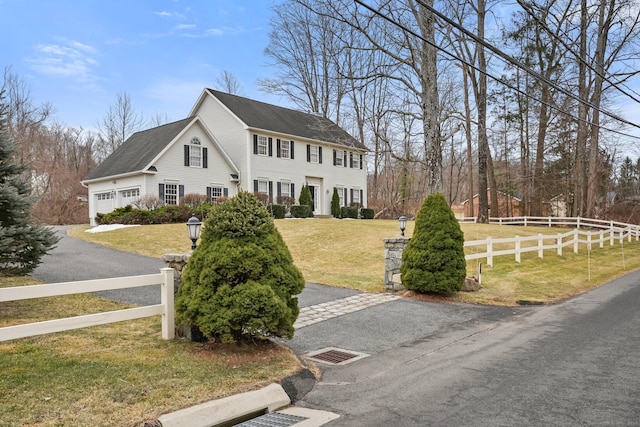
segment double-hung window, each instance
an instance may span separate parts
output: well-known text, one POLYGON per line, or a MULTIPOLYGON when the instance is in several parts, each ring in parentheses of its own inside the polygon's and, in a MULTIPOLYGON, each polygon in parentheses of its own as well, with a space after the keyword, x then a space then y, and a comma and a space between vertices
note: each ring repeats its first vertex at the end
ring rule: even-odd
POLYGON ((342 207, 346 206, 346 199, 345 201, 346 193, 346 188, 338 188, 337 191, 339 198, 339 206, 342 207))
POLYGON ((268 156, 268 137, 262 135, 258 135, 257 138, 257 154, 263 156, 268 156))
POLYGON ((193 167, 202 167, 202 148, 201 143, 199 139, 194 137, 191 141, 189 147, 189 165, 193 167))
POLYGON ((280 184, 280 193, 279 195, 283 197, 293 197, 292 192, 292 183, 287 181, 281 181, 280 184))
POLYGON ((178 185, 176 184, 165 183, 164 188, 164 201, 165 205, 178 205, 178 185))
POLYGON ((213 204, 217 202, 219 198, 223 196, 223 187, 217 186, 212 186, 210 192, 210 200, 213 204))
POLYGON ((360 169, 360 155, 358 154, 351 154, 351 167, 355 169, 360 169))
POLYGON ((269 194, 269 184, 268 180, 264 179, 258 179, 257 182, 257 192, 263 194, 269 194))
POLYGON ((285 140, 281 140, 280 143, 280 157, 284 159, 290 159, 291 157, 291 141, 285 140))
POLYGON ((315 145, 310 145, 309 148, 309 162, 312 163, 319 163, 319 146, 315 145))

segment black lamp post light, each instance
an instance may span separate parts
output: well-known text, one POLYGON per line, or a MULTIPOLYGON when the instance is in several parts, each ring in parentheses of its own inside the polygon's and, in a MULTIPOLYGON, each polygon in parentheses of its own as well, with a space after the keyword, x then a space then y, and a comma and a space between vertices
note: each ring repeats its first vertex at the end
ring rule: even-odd
POLYGON ((401 232, 401 236, 403 237, 405 236, 404 232, 406 228, 407 218, 404 216, 400 216, 399 219, 399 225, 401 232))
POLYGON ((192 242, 191 250, 194 250, 196 247, 196 242, 199 237, 202 224, 200 220, 197 217, 193 216, 188 220, 187 225, 189 237, 192 242))

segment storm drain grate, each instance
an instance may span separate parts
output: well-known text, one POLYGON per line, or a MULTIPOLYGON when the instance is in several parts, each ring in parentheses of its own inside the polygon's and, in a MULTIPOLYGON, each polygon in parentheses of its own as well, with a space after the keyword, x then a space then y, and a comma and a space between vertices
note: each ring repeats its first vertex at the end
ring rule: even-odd
POLYGON ((235 425, 236 427, 286 427, 292 426, 308 419, 309 418, 294 415, 272 412, 235 425))
POLYGON ((306 356, 313 360, 335 365, 341 365, 353 362, 368 356, 367 354, 334 348, 328 348, 309 353, 306 356))

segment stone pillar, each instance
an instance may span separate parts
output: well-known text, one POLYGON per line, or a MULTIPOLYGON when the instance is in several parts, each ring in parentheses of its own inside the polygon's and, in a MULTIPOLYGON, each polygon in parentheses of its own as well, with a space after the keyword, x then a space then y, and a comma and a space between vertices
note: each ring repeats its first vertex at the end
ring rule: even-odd
POLYGON ((402 253, 411 239, 410 237, 398 237, 394 238, 389 238, 384 240, 385 254, 385 287, 387 290, 396 291, 404 290, 400 276, 400 268, 402 264, 402 253))
POLYGON ((165 263, 167 267, 175 269, 174 280, 174 293, 177 293, 181 280, 182 272, 184 267, 187 263, 191 255, 191 253, 163 254, 162 259, 165 263))
MULTIPOLYGON (((174 279, 174 292, 176 294, 181 283, 182 272, 191 255, 191 252, 188 253, 168 254, 163 254, 162 259, 165 262, 166 266, 175 270, 174 279)), ((178 337, 182 337, 195 342, 202 342, 207 340, 200 331, 198 327, 194 326, 190 327, 186 326, 176 326, 176 334, 178 337)))

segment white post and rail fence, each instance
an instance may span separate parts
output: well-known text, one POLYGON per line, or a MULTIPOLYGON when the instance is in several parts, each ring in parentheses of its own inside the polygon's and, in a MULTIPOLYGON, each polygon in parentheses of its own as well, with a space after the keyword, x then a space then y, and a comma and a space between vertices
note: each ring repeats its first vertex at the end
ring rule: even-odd
POLYGON ((174 286, 174 268, 162 268, 158 274, 72 282, 25 286, 0 288, 0 302, 4 302, 64 295, 156 285, 161 286, 161 303, 152 305, 46 321, 4 327, 0 328, 0 342, 21 338, 94 326, 154 316, 160 315, 162 324, 161 335, 163 339, 171 339, 175 337, 174 286))
MULTIPOLYGON (((539 234, 532 236, 518 236, 507 238, 488 238, 480 240, 470 240, 464 242, 466 260, 486 260, 486 265, 493 266, 495 257, 502 256, 514 256, 516 262, 520 263, 522 254, 530 252, 536 252, 539 258, 544 258, 544 251, 554 251, 558 256, 562 256, 565 248, 569 246, 574 253, 579 253, 580 247, 589 251, 595 247, 604 248, 605 244, 612 246, 618 242, 621 246, 625 240, 630 241, 640 239, 640 225, 629 224, 613 221, 574 217, 514 217, 510 218, 490 218, 490 224, 529 226, 574 228, 568 232, 552 234, 539 234)), ((401 254, 410 240, 409 236, 385 239, 385 287, 390 290, 396 290, 403 289, 400 278, 401 254)), ((475 218, 462 218, 459 222, 475 222, 475 218)))

